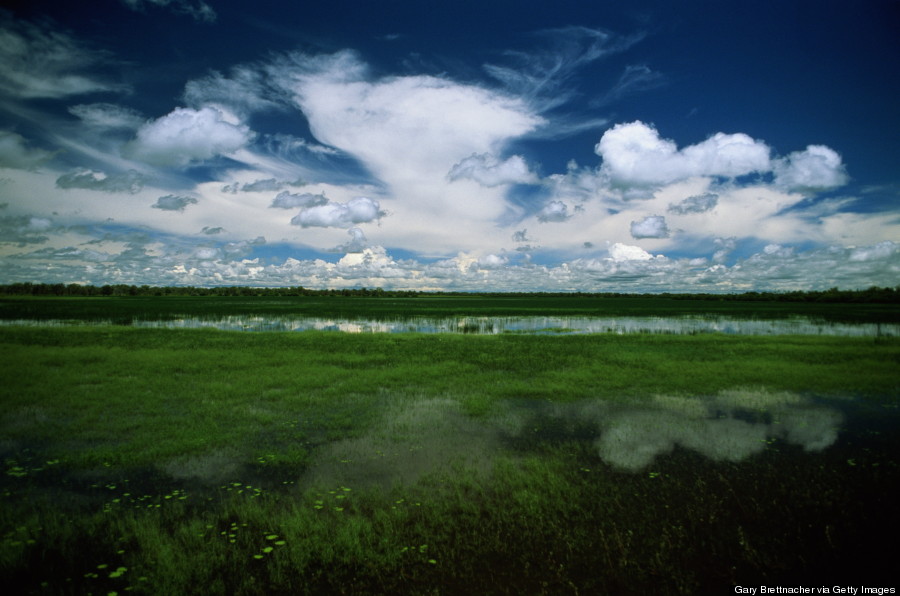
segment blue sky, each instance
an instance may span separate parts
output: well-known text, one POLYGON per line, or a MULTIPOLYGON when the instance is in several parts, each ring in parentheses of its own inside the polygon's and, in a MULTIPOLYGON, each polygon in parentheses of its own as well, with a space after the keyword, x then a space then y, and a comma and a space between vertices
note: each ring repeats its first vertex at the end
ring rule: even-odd
POLYGON ((161 285, 242 285, 515 291, 741 291, 895 286, 900 278, 900 177, 897 170, 900 5, 896 2, 452 2, 306 2, 186 0, 101 0, 73 10, 71 2, 33 0, 11 3, 0 18, 0 282, 127 283, 161 285))

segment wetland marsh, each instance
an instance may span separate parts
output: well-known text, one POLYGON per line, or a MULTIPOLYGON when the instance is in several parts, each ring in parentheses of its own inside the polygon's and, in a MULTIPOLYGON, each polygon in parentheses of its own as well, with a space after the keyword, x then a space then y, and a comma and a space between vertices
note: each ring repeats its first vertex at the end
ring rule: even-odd
POLYGON ((35 594, 183 593, 284 594, 360 593, 437 594, 486 593, 730 593, 734 585, 891 581, 894 557, 880 545, 900 530, 893 489, 900 482, 899 339, 887 336, 613 333, 539 334, 236 332, 207 329, 144 328, 133 324, 51 327, 8 325, 1 328, 0 400, 0 577, 35 594))

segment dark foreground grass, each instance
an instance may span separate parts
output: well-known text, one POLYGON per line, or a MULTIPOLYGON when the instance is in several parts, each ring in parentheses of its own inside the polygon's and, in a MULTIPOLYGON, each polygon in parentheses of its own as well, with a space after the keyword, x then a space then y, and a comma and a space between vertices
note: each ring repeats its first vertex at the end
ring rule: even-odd
POLYGON ((900 479, 896 408, 900 341, 814 337, 640 336, 514 336, 267 334, 110 328, 0 329, 0 445, 5 465, 0 487, 0 580, 31 593, 101 594, 546 593, 733 593, 732 585, 889 581, 890 553, 876 544, 900 530, 892 491, 900 479))

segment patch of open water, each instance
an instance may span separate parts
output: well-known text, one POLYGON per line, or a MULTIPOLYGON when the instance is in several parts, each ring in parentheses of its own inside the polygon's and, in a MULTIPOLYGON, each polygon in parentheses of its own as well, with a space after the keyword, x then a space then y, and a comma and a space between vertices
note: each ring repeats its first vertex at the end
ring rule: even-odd
MULTIPOLYGON (((188 317, 154 320, 135 319, 129 322, 133 327, 189 329, 207 328, 232 331, 267 332, 302 331, 328 331, 346 333, 442 333, 488 335, 507 333, 532 334, 684 334, 715 333, 745 335, 817 335, 859 337, 900 337, 900 323, 845 323, 799 316, 777 319, 741 318, 710 315, 670 316, 624 316, 602 317, 568 316, 408 317, 379 319, 258 315, 231 315, 222 317, 188 317)), ((0 325, 64 326, 113 324, 112 320, 0 320, 0 325)))
MULTIPOLYGON (((91 527, 85 517, 99 512, 127 531, 134 519, 147 525, 192 522, 204 541, 231 539, 235 556, 251 557, 266 533, 287 534, 278 525, 258 533, 230 504, 280 499, 331 517, 336 528, 344 517, 422 508, 423 516, 443 497, 427 479, 427 473, 444 470, 448 478, 456 474, 461 461, 469 471, 506 452, 571 462, 577 466, 560 485, 580 506, 578 516, 554 515, 550 505, 543 510, 573 544, 581 535, 602 536, 622 530, 627 539, 616 543, 591 539, 592 549, 582 549, 591 570, 601 568, 607 552, 635 556, 641 565, 652 565, 641 545, 647 541, 650 554, 665 557, 668 547, 686 554, 674 561, 695 570, 715 588, 698 592, 732 593, 736 582, 755 585, 832 583, 835 568, 851 574, 858 584, 893 581, 895 562, 879 538, 896 535, 899 520, 893 496, 898 476, 898 410, 894 405, 847 398, 824 398, 781 392, 734 390, 711 396, 655 398, 640 405, 612 404, 594 400, 565 404, 523 401, 487 420, 468 420, 450 399, 430 399, 386 404, 384 419, 364 434, 322 445, 303 469, 279 469, 268 477, 245 466, 228 471, 224 480, 216 471, 225 457, 216 454, 174 476, 172 470, 103 468, 91 472, 65 470, 65 462, 46 460, 39 451, 5 455, 6 473, 0 476, 2 504, 49 515, 48 505, 69 515, 77 532, 91 527), (391 488, 390 511, 368 489, 373 486, 391 488), (613 494, 602 508, 592 508, 594 494, 613 494), (563 447, 574 459, 543 447, 550 443, 563 447), (425 478, 420 491, 409 489, 425 478)), ((38 518, 15 520, 0 538, 6 552, 23 553, 18 569, 54 587, 72 585, 71 576, 93 588, 99 561, 112 570, 119 562, 95 535, 82 534, 88 557, 67 567, 47 565, 47 556, 57 546, 38 518)), ((513 535, 510 539, 534 541, 537 553, 551 552, 541 537, 513 535)), ((503 492, 503 506, 528 498, 527 491, 503 492)), ((137 556, 126 561, 132 575, 144 573, 137 556)), ((132 544, 121 539, 112 548, 131 556, 132 544)), ((492 475, 471 476, 490 488, 492 475)), ((485 514, 496 514, 495 503, 484 501, 485 514)), ((664 593, 689 593, 660 584, 664 593)), ((399 534, 379 537, 399 542, 399 534)), ((490 498, 488 489, 477 498, 490 498)))

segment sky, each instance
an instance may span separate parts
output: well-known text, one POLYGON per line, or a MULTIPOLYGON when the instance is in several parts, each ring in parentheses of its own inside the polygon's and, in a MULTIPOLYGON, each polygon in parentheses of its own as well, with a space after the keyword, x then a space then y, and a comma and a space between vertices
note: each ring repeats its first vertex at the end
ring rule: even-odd
POLYGON ((900 284, 900 110, 900 3, 895 0, 828 1, 536 2, 489 0, 432 3, 402 0, 363 1, 101 0, 78 4, 54 0, 13 0, 0 9, 0 282, 214 286, 230 285, 471 291, 728 292, 867 288, 900 284))

